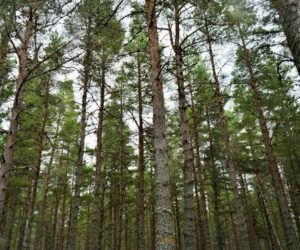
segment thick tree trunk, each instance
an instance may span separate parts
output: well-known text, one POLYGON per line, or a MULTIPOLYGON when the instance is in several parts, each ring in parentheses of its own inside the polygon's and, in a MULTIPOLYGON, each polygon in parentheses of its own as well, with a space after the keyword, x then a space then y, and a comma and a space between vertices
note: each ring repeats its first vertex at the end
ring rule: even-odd
POLYGON ((287 245, 289 250, 295 250, 300 249, 300 245, 291 215, 289 209, 286 195, 284 189, 281 177, 279 170, 277 161, 273 147, 271 137, 270 137, 266 119, 263 110, 262 102, 259 90, 258 89, 256 77, 254 72, 252 66, 249 55, 249 52, 246 46, 243 34, 241 30, 239 30, 242 43, 243 54, 243 58, 249 74, 250 86, 251 87, 254 99, 256 111, 258 114, 258 119, 263 139, 263 143, 266 150, 266 158, 269 164, 270 171, 272 178, 274 188, 282 222, 287 245))
POLYGON ((138 52, 137 59, 138 81, 138 110, 139 113, 138 136, 139 162, 138 187, 139 192, 138 199, 138 219, 137 240, 138 250, 145 250, 145 203, 144 198, 145 194, 144 185, 145 187, 144 178, 145 165, 144 148, 144 135, 143 112, 143 95, 142 91, 141 72, 140 54, 138 52))
MULTIPOLYGON (((72 198, 71 205, 70 216, 70 220, 68 232, 67 247, 68 250, 72 250, 76 249, 77 228, 77 224, 80 206, 80 198, 82 179, 82 171, 84 163, 84 153, 85 141, 86 127, 87 105, 87 96, 89 84, 90 64, 89 66, 90 60, 90 53, 89 48, 85 55, 84 66, 83 91, 82 102, 81 116, 80 127, 80 134, 78 154, 77 164, 75 172, 74 194, 72 198)), ((87 42, 87 46, 89 46, 89 42, 87 42)))
POLYGON ((229 133, 223 105, 224 105, 223 100, 223 96, 221 92, 219 79, 216 70, 215 65, 215 61, 213 52, 212 47, 212 41, 210 35, 208 26, 206 21, 206 31, 207 41, 212 70, 213 77, 215 85, 216 90, 215 95, 216 93, 216 99, 219 111, 219 115, 220 123, 222 131, 222 135, 224 139, 225 152, 227 164, 229 169, 229 178, 233 189, 234 199, 234 203, 237 221, 238 227, 238 244, 239 249, 245 250, 250 249, 248 235, 247 225, 243 209, 242 201, 240 195, 238 187, 238 183, 236 169, 233 159, 229 133))
POLYGON ((300 75, 300 1, 298 0, 273 0, 277 9, 279 13, 284 32, 287 38, 288 45, 291 51, 294 58, 295 64, 298 70, 298 71, 300 75))
POLYGON ((105 87, 106 83, 105 76, 106 73, 105 62, 102 62, 101 73, 102 75, 100 93, 100 104, 98 117, 97 140, 96 153, 95 176, 95 183, 94 190, 93 205, 91 219, 91 230, 90 249, 101 249, 102 238, 102 234, 100 226, 102 218, 101 217, 102 212, 101 209, 102 205, 101 188, 102 154, 102 146, 103 124, 104 113, 105 91, 105 87))
POLYGON ((148 28, 149 44, 151 63, 151 74, 153 102, 153 123, 154 137, 155 159, 155 208, 156 238, 155 242, 156 246, 156 250, 173 250, 175 247, 175 239, 172 216, 172 212, 170 188, 170 180, 167 162, 167 143, 166 139, 165 116, 163 84, 160 75, 161 71, 160 60, 160 54, 158 40, 157 24, 155 8, 156 2, 155 0, 146 0, 147 22, 148 28))
POLYGON ((17 137, 19 126, 19 116, 21 112, 27 74, 27 62, 29 42, 30 42, 32 35, 36 18, 37 5, 35 1, 33 1, 28 18, 24 35, 22 39, 22 42, 18 51, 19 64, 18 69, 18 74, 15 95, 12 109, 11 110, 11 115, 8 135, 3 155, 3 159, 0 163, 0 222, 1 224, 6 192, 7 190, 9 178, 12 168, 14 150, 17 142, 17 137))
MULTIPOLYGON (((176 71, 176 75, 178 88, 179 98, 180 127, 181 142, 181 146, 183 150, 184 161, 183 166, 184 194, 184 207, 183 230, 183 237, 184 241, 183 244, 185 250, 195 250, 196 248, 195 208, 194 203, 195 203, 194 196, 194 180, 193 173, 194 165, 193 150, 190 142, 190 138, 188 128, 188 121, 186 111, 186 99, 184 82, 183 67, 183 62, 182 49, 180 43, 180 13, 179 6, 177 1, 174 2, 175 14, 175 41, 172 45, 175 53, 176 71)), ((170 36, 171 40, 173 40, 172 33, 170 36)))

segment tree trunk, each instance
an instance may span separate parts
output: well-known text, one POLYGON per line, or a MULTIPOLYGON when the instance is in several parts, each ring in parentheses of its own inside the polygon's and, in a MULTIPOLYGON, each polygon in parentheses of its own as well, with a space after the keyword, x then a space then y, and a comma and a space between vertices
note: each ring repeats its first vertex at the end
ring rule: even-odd
MULTIPOLYGON (((74 194, 72 198, 71 205, 70 216, 70 220, 68 232, 67 247, 68 250, 72 250, 76 249, 77 224, 80 206, 80 198, 82 178, 82 171, 84 163, 84 153, 85 141, 86 127, 87 105, 87 96, 90 77, 90 64, 89 66, 90 61, 91 53, 89 49, 88 49, 85 56, 84 63, 84 70, 83 87, 82 106, 81 113, 80 130, 80 134, 78 154, 77 164, 75 172, 74 194)), ((87 41, 87 48, 89 45, 87 41)))
POLYGON ((265 217, 270 234, 271 248, 274 249, 283 249, 283 247, 281 245, 280 240, 277 233, 276 229, 275 224, 269 211, 268 208, 265 195, 266 191, 264 186, 259 175, 260 174, 256 174, 256 178, 258 190, 259 197, 261 202, 261 207, 264 218, 265 217))
MULTIPOLYGON (((180 127, 181 142, 181 146, 183 150, 184 161, 183 166, 184 192, 184 207, 183 230, 183 237, 184 241, 183 244, 185 250, 196 250, 196 238, 194 196, 194 182, 193 173, 194 165, 193 150, 190 142, 190 138, 188 130, 188 121, 186 111, 186 99, 184 82, 182 49, 180 43, 180 12, 178 2, 174 0, 175 16, 175 41, 172 45, 175 53, 176 69, 176 75, 178 88, 179 98, 180 127)), ((170 35, 170 39, 173 40, 171 33, 170 35)))
POLYGON ((9 43, 9 37, 11 34, 12 29, 12 25, 10 24, 11 20, 10 21, 10 17, 7 24, 5 19, 4 24, 2 29, 1 27, 0 45, 1 43, 0 52, 0 66, 1 64, 0 73, 0 108, 2 107, 3 101, 3 95, 5 88, 7 77, 6 77, 9 72, 10 69, 7 69, 8 63, 6 63, 8 58, 10 46, 9 43))
POLYGON ((209 223, 208 219, 207 204, 205 192, 205 184, 204 177, 203 166, 201 162, 200 153, 199 131, 197 124, 198 120, 197 113, 195 107, 194 98, 191 85, 189 84, 191 99, 191 104, 193 123, 194 140, 195 144, 196 154, 196 164, 198 172, 199 185, 200 195, 201 201, 200 199, 201 221, 204 233, 205 234, 201 236, 201 238, 204 242, 202 243, 203 249, 207 249, 207 250, 211 249, 210 238, 209 223))
POLYGON ((176 186, 175 188, 175 193, 174 191, 175 198, 174 196, 175 202, 175 218, 176 224, 175 222, 176 228, 176 250, 181 250, 182 248, 181 237, 181 233, 180 216, 180 211, 179 207, 178 192, 176 186))
POLYGON ((102 146, 103 124, 104 111, 105 93, 105 87, 106 83, 105 76, 106 72, 105 62, 102 62, 101 73, 102 75, 100 93, 100 103, 98 119, 97 138, 96 154, 95 175, 95 183, 94 190, 93 205, 91 219, 91 230, 90 249, 101 249, 102 235, 101 229, 99 226, 103 219, 101 216, 102 212, 101 210, 102 204, 101 189, 101 185, 102 151, 102 146))
POLYGON ((219 79, 216 70, 215 65, 215 61, 213 52, 212 47, 212 39, 211 39, 208 26, 206 21, 205 25, 206 29, 207 42, 212 70, 213 78, 215 83, 216 93, 216 99, 219 111, 219 118, 222 131, 222 135, 224 139, 225 152, 227 164, 229 169, 229 178, 233 189, 234 199, 234 203, 237 221, 238 227, 238 248, 245 250, 250 249, 248 235, 247 225, 243 209, 242 201, 241 200, 240 193, 238 189, 238 183, 236 169, 233 159, 229 133, 223 105, 224 105, 223 100, 223 96, 221 92, 219 79))
POLYGON ((118 129, 120 141, 119 150, 119 157, 120 161, 117 169, 118 173, 118 177, 116 181, 116 191, 115 214, 115 250, 120 250, 122 247, 123 215, 123 201, 125 197, 122 197, 125 195, 124 188, 124 184, 123 177, 124 179, 125 159, 125 154, 124 150, 125 146, 124 137, 123 111, 123 86, 121 86, 120 91, 120 108, 119 127, 118 129))
POLYGON ((263 139, 263 143, 266 150, 266 157, 269 164, 270 171, 277 200, 281 218, 283 225, 284 232, 287 245, 289 250, 295 250, 300 249, 300 244, 295 230, 293 221, 291 217, 286 196, 278 166, 277 160, 273 148, 272 142, 267 125, 267 121, 263 112, 262 103, 261 97, 257 85, 257 81, 252 66, 249 55, 249 52, 246 45, 242 31, 239 29, 240 36, 242 43, 243 54, 243 58, 249 74, 250 85, 253 94, 255 105, 256 110, 258 114, 258 118, 261 131, 263 139))
POLYGON ((244 203, 243 201, 245 208, 245 213, 247 221, 248 228, 248 232, 250 243, 251 250, 257 250, 259 249, 257 244, 258 242, 256 235, 255 222, 253 217, 251 205, 251 201, 249 201, 249 198, 247 194, 248 191, 246 179, 245 177, 245 181, 241 172, 239 175, 239 178, 242 192, 242 196, 244 203))
POLYGON ((57 148, 57 141, 60 123, 61 114, 60 113, 57 122, 55 134, 55 138, 56 138, 52 148, 50 159, 47 168, 47 170, 44 182, 44 189, 43 191, 41 208, 39 214, 40 215, 39 220, 36 227, 36 232, 34 245, 34 249, 36 250, 40 250, 41 248, 41 243, 44 236, 45 219, 45 215, 47 207, 47 202, 49 187, 50 180, 51 176, 51 172, 54 159, 57 148))
POLYGON ((138 221, 137 236, 137 240, 138 250, 145 250, 145 203, 144 198, 145 194, 144 185, 144 172, 145 168, 144 149, 144 135, 143 112, 143 95, 142 91, 141 72, 140 54, 138 52, 137 59, 138 81, 138 110, 139 114, 138 135, 139 163, 139 167, 138 172, 139 170, 138 181, 138 192, 139 190, 138 199, 138 221))
POLYGON ((221 215, 220 204, 220 198, 219 200, 220 193, 219 182, 218 184, 219 177, 218 170, 216 164, 215 164, 213 139, 211 129, 209 112, 206 108, 206 119, 208 131, 209 141, 209 158, 211 171, 212 177, 211 175, 213 197, 214 217, 215 228, 217 245, 216 246, 217 250, 223 250, 225 247, 224 239, 223 226, 221 222, 220 213, 221 215))
POLYGON ((294 58, 295 64, 300 75, 300 2, 297 0, 272 0, 275 2, 275 6, 278 10, 283 28, 285 34, 287 39, 288 45, 294 58))
POLYGON ((58 238, 56 248, 58 250, 63 250, 65 247, 65 230, 66 212, 66 205, 68 190, 68 172, 66 171, 64 176, 63 191, 62 205, 61 209, 61 213, 60 217, 61 217, 60 221, 58 238))
POLYGON ((22 39, 22 42, 18 51, 18 55, 19 61, 17 81, 15 95, 10 119, 9 130, 5 147, 3 155, 3 159, 0 163, 0 222, 1 224, 4 206, 5 198, 8 185, 9 177, 11 173, 12 169, 13 157, 15 146, 17 142, 17 137, 19 126, 19 117, 20 113, 21 113, 27 75, 27 63, 28 51, 29 43, 31 39, 36 19, 37 4, 36 1, 32 1, 32 3, 28 19, 26 23, 26 30, 22 39))
POLYGON ((163 84, 160 75, 161 71, 160 60, 160 54, 159 47, 155 6, 157 2, 154 0, 146 0, 147 22, 148 28, 149 44, 151 63, 151 73, 153 104, 153 122, 154 138, 155 160, 155 217, 156 238, 155 242, 156 246, 156 250, 171 250, 175 249, 175 239, 172 216, 172 212, 170 188, 170 182, 169 171, 167 163, 167 143, 166 139, 165 116, 164 101, 163 84))
MULTIPOLYGON (((18 231, 17 235, 17 239, 16 250, 22 250, 23 248, 23 244, 24 234, 26 223, 26 216, 28 212, 28 206, 25 206, 23 210, 24 210, 20 220, 20 225, 17 231, 18 231)), ((24 202, 29 201, 30 197, 30 188, 27 188, 27 194, 24 202)))
POLYGON ((40 131, 39 134, 37 150, 37 159, 35 164, 34 165, 34 174, 33 181, 31 189, 30 199, 28 205, 28 211, 26 219, 26 224, 24 234, 23 245, 23 249, 26 250, 30 249, 31 245, 32 231, 34 215, 38 185, 39 180, 40 176, 40 172, 42 161, 42 155, 44 148, 45 144, 44 139, 45 141, 45 136, 46 126, 48 119, 49 111, 48 113, 49 91, 49 79, 47 79, 46 87, 45 91, 44 110, 44 116, 42 122, 42 126, 40 131))
POLYGON ((16 194, 12 195, 10 193, 9 198, 10 196, 7 206, 8 210, 6 214, 5 227, 4 225, 3 232, 1 242, 0 249, 7 250, 9 250, 11 247, 11 242, 12 232, 14 224, 14 220, 16 211, 16 194))

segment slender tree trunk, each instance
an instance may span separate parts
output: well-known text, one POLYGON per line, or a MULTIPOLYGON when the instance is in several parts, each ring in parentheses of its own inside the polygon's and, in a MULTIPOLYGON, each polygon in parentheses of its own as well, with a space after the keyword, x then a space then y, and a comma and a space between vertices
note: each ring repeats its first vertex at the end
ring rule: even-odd
POLYGON ((286 178, 289 185, 289 192, 291 203, 291 207, 293 212, 297 230, 298 232, 298 237, 300 237, 300 180, 300 175, 299 173, 300 169, 300 165, 297 165, 297 162, 292 159, 292 157, 297 158, 297 154, 294 154, 291 152, 288 153, 289 164, 286 168, 285 172, 286 174, 286 178))
POLYGON ((11 242, 12 232, 14 224, 14 220, 16 211, 16 194, 9 194, 10 198, 9 198, 7 206, 8 210, 6 214, 5 227, 4 225, 3 232, 1 242, 0 249, 7 250, 9 250, 11 247, 11 242))
POLYGON ((106 69, 105 66, 105 62, 102 62, 101 73, 102 75, 100 93, 100 105, 98 118, 97 141, 96 153, 95 176, 95 181, 94 192, 93 205, 91 219, 91 232, 90 249, 101 249, 102 236, 101 229, 99 226, 103 219, 101 216, 102 212, 101 211, 102 204, 101 189, 101 185, 102 151, 102 145, 103 123, 104 113, 105 91, 105 84, 106 86, 105 73, 106 69))
MULTIPOLYGON (((46 236, 52 240, 45 246, 50 250, 51 249, 55 249, 56 241, 56 240, 58 236, 57 232, 58 224, 58 219, 59 207, 61 195, 61 187, 64 180, 60 175, 57 184, 57 186, 55 194, 54 204, 52 216, 52 220, 50 232, 50 235, 46 236)), ((62 166, 61 162, 60 164, 60 168, 62 166)))
POLYGON ((113 250, 114 248, 114 228, 113 217, 114 199, 114 184, 115 184, 113 180, 111 180, 111 183, 109 197, 109 201, 110 207, 109 211, 108 232, 108 249, 113 250))
POLYGON ((180 214, 179 203, 178 196, 178 192, 175 186, 175 210, 176 226, 176 249, 178 250, 182 249, 181 235, 180 214))
POLYGON ((27 75, 27 65, 28 51, 29 43, 31 39, 36 19, 37 4, 35 0, 33 0, 32 3, 29 14, 26 24, 26 28, 18 53, 19 62, 16 88, 13 105, 11 112, 10 122, 6 145, 5 146, 3 155, 3 159, 0 163, 0 224, 1 224, 6 192, 7 190, 9 178, 12 169, 13 157, 15 146, 17 142, 17 137, 19 126, 19 117, 20 113, 21 113, 27 75))
POLYGON ((23 242, 23 249, 26 250, 30 249, 31 245, 32 231, 34 215, 36 200, 37 191, 39 179, 40 179, 40 172, 42 160, 42 155, 44 148, 45 144, 44 142, 45 136, 46 126, 48 119, 49 111, 48 113, 49 85, 48 79, 46 84, 47 84, 45 92, 44 109, 44 116, 42 122, 42 126, 39 133, 39 137, 37 149, 37 159, 35 164, 34 165, 34 174, 33 181, 31 189, 30 199, 28 205, 28 211, 26 219, 26 223, 23 242))
POLYGON ((147 22, 148 28, 149 44, 151 63, 151 73, 153 104, 153 122, 154 138, 155 160, 155 217, 156 238, 155 242, 156 246, 156 250, 173 250, 175 247, 175 239, 172 216, 172 211, 170 187, 170 180, 167 162, 167 143, 166 139, 165 116, 164 101, 163 84, 161 80, 160 52, 159 50, 157 26, 155 6, 156 6, 156 0, 146 0, 147 22))
POLYGON ((120 162, 118 168, 118 173, 119 177, 116 182, 116 199, 117 203, 114 205, 116 205, 115 222, 115 250, 119 250, 122 248, 122 244, 123 218, 123 206, 124 206, 123 202, 125 199, 124 195, 125 195, 124 189, 125 187, 124 181, 125 159, 125 154, 124 129, 124 125, 123 118, 124 114, 123 99, 123 85, 121 85, 120 90, 120 106, 119 129, 119 135, 120 141, 119 152, 119 156, 120 162))
POLYGON ((273 148, 272 142, 267 125, 267 121, 263 112, 262 103, 261 97, 257 85, 257 81, 252 66, 249 55, 249 52, 246 45, 242 31, 239 29, 241 39, 242 43, 242 48, 244 53, 243 58, 249 73, 250 86, 252 90, 253 95, 256 109, 263 139, 263 143, 266 150, 266 157, 269 164, 270 171, 272 178, 274 188, 279 208, 281 218, 283 225, 285 237, 287 243, 288 249, 293 250, 300 249, 300 243, 298 239, 290 213, 287 200, 282 181, 278 166, 277 160, 273 148))
POLYGON ((49 187, 50 180, 52 167, 55 156, 55 155, 57 148, 57 141, 60 123, 61 115, 60 113, 57 122, 55 134, 55 138, 56 138, 51 151, 50 159, 48 164, 44 182, 44 189, 43 191, 41 208, 39 214, 40 215, 39 220, 36 227, 36 232, 34 245, 34 249, 36 250, 40 250, 42 246, 41 247, 42 240, 44 236, 45 219, 45 215, 47 207, 47 203, 49 187))
POLYGON ((246 220, 247 218, 248 232, 250 243, 251 250, 257 250, 259 249, 257 244, 258 242, 258 240, 256 236, 256 232, 255 225, 253 217, 251 205, 251 201, 249 201, 249 198, 247 194, 248 190, 247 189, 247 184, 245 179, 244 181, 244 178, 240 172, 239 177, 242 193, 242 197, 244 201, 246 220))
POLYGON ((203 212, 200 207, 201 205, 201 201, 199 195, 199 191, 197 175, 196 169, 194 164, 193 172, 193 176, 195 185, 195 193, 196 209, 197 213, 195 221, 196 241, 196 249, 199 250, 203 249, 205 245, 205 238, 203 241, 203 236, 205 235, 205 231, 203 226, 202 219, 203 218, 202 213, 203 212))
MULTIPOLYGON (((16 250, 22 250, 23 248, 23 243, 24 235, 26 224, 26 216, 28 212, 28 206, 25 206, 24 208, 24 212, 21 217, 20 227, 19 225, 17 236, 18 234, 17 241, 16 250)), ((25 201, 29 201, 31 192, 29 191, 32 189, 28 188, 26 189, 27 193, 25 201)))
MULTIPOLYGON (((156 250, 155 247, 156 231, 156 227, 155 218, 156 220, 155 213, 155 186, 154 188, 155 182, 154 180, 155 176, 155 170, 152 168, 154 168, 151 164, 151 192, 152 190, 151 194, 150 217, 150 228, 151 234, 150 239, 151 245, 150 250, 156 250)), ((181 240, 181 239, 182 238, 178 239, 181 240)))
MULTIPOLYGON (((44 243, 44 249, 47 250, 53 249, 54 243, 53 245, 52 233, 53 225, 55 225, 55 223, 53 221, 54 216, 55 208, 56 195, 53 195, 51 205, 50 212, 50 216, 48 224, 47 222, 46 231, 46 237, 43 239, 44 243)), ((56 184, 57 186, 57 183, 53 184, 55 185, 56 184)), ((57 193, 56 191, 55 194, 57 193)), ((56 190, 57 192, 57 189, 56 190)))
POLYGON ((180 43, 180 9, 177 0, 174 1, 175 17, 175 40, 173 43, 173 36, 170 30, 170 37, 175 54, 176 68, 176 75, 178 88, 179 98, 180 127, 181 142, 181 146, 183 150, 184 161, 183 165, 184 193, 184 210, 183 227, 184 249, 189 250, 196 250, 196 229, 194 199, 194 180, 193 173, 194 165, 193 150, 190 142, 190 138, 188 128, 188 121, 186 111, 186 99, 184 82, 183 67, 183 62, 182 49, 180 43))
POLYGON ((85 141, 86 127, 87 105, 87 98, 88 88, 90 79, 90 67, 89 63, 90 63, 91 52, 88 47, 89 47, 89 37, 86 45, 88 49, 85 56, 84 65, 83 91, 82 102, 81 116, 80 127, 80 134, 78 154, 77 164, 75 172, 74 194, 72 198, 71 205, 70 216, 70 220, 68 232, 67 247, 68 250, 72 250, 76 249, 77 224, 79 214, 80 204, 80 198, 82 179, 82 171, 84 163, 84 153, 85 141))
MULTIPOLYGON (((278 236, 277 231, 270 212, 269 212, 267 204, 267 200, 265 196, 265 194, 267 194, 265 187, 258 173, 255 174, 256 184, 257 182, 256 191, 257 195, 260 209, 262 213, 263 218, 265 219, 268 231, 268 235, 269 237, 268 242, 270 249, 275 250, 279 249, 283 249, 281 245, 280 240, 278 236)), ((258 162, 259 160, 256 155, 255 149, 251 140, 250 132, 251 131, 247 130, 248 138, 248 142, 250 149, 251 155, 254 163, 254 167, 258 162)))
POLYGON ((206 21, 205 25, 206 29, 207 42, 211 64, 213 77, 215 83, 216 93, 216 99, 219 111, 219 115, 220 123, 222 129, 222 133, 224 140, 225 151, 226 159, 229 170, 229 176, 231 184, 233 189, 234 199, 234 203, 237 221, 238 227, 238 248, 245 250, 250 249, 248 235, 247 225, 243 209, 243 207, 238 187, 238 183, 236 169, 233 159, 229 132, 224 110, 223 96, 221 92, 219 79, 217 73, 215 66, 215 61, 212 46, 212 40, 210 36, 209 29, 206 21))
POLYGON ((297 0, 273 0, 277 9, 279 13, 284 32, 287 38, 288 45, 291 51, 294 58, 295 64, 298 70, 298 71, 300 75, 300 2, 297 0))
POLYGON ((218 171, 216 164, 215 164, 213 139, 211 129, 210 118, 208 110, 206 108, 206 119, 208 131, 209 141, 209 158, 212 176, 212 185, 213 199, 214 213, 215 233, 216 231, 217 250, 222 250, 225 248, 224 239, 223 226, 221 222, 220 213, 221 213, 220 206, 220 198, 219 200, 220 193, 219 195, 220 190, 218 182, 219 178, 218 171))
POLYGON ((65 231, 66 225, 65 227, 66 215, 66 206, 68 190, 68 171, 66 171, 64 175, 63 192, 62 204, 61 211, 61 217, 60 221, 58 238, 56 250, 61 250, 65 249, 65 237, 66 233, 65 231))
MULTIPOLYGON (((85 224, 87 224, 86 229, 86 233, 84 247, 85 250, 91 250, 96 248, 90 248, 91 237, 90 236, 91 226, 90 228, 91 218, 90 220, 91 216, 91 202, 92 201, 88 200, 87 205, 87 214, 86 219, 87 223, 85 224)), ((90 195, 90 192, 89 193, 90 195)))
POLYGON ((204 231, 204 235, 200 238, 205 242, 203 243, 204 249, 211 250, 210 237, 209 223, 208 219, 207 204, 205 192, 205 185, 203 167, 200 156, 200 150, 199 131, 197 123, 198 119, 197 114, 195 107, 194 98, 192 91, 192 86, 189 84, 191 99, 191 106, 193 122, 194 141, 195 145, 196 153, 196 164, 198 172, 199 186, 201 201, 200 200, 201 218, 201 222, 203 225, 204 231))
POLYGON ((144 149, 144 135, 143 112, 143 95, 142 91, 141 72, 141 68, 140 55, 138 52, 137 59, 138 81, 138 108, 139 116, 138 133, 139 163, 139 167, 138 172, 139 170, 138 181, 138 192, 139 190, 138 199, 138 221, 137 236, 137 240, 138 250, 145 250, 145 203, 144 198, 145 194, 144 185, 144 172, 145 168, 144 149))
POLYGON ((225 189, 226 199, 228 206, 230 218, 231 230, 233 232, 228 232, 230 239, 232 236, 233 240, 231 240, 231 244, 234 246, 229 248, 231 249, 231 248, 235 249, 239 249, 239 243, 237 233, 236 227, 234 219, 234 214, 231 203, 229 197, 228 186, 226 182, 225 189))
POLYGON ((7 24, 7 20, 4 21, 4 26, 1 30, 0 45, 1 43, 0 52, 0 65, 2 66, 0 70, 0 108, 2 107, 3 101, 3 95, 5 88, 6 81, 6 77, 10 70, 5 67, 8 67, 8 63, 6 63, 8 58, 10 46, 9 43, 9 37, 12 30, 12 25, 10 24, 11 20, 10 21, 10 17, 7 24))
MULTIPOLYGON (((105 218, 105 208, 104 204, 105 200, 105 194, 106 184, 104 181, 101 186, 101 190, 100 199, 101 197, 100 204, 100 218, 102 218, 99 225, 100 230, 99 235, 99 243, 102 248, 103 242, 103 234, 105 218)), ((106 172, 106 168, 104 165, 104 172, 106 172)))
POLYGON ((261 204, 264 217, 266 218, 267 224, 269 228, 271 236, 270 241, 271 239, 272 248, 272 250, 274 246, 274 249, 283 249, 280 242, 279 236, 278 236, 275 224, 269 211, 268 208, 265 195, 266 191, 259 175, 260 174, 256 174, 256 178, 259 194, 259 196, 261 200, 261 204))

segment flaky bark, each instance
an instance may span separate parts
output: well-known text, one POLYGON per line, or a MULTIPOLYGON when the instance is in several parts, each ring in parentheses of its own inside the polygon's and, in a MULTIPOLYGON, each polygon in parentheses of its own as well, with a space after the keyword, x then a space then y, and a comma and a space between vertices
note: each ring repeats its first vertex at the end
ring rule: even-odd
POLYGON ((167 143, 166 139, 165 116, 163 84, 160 76, 161 70, 157 26, 155 6, 157 1, 153 0, 146 0, 147 21, 151 64, 151 71, 152 93, 153 98, 152 102, 153 108, 153 122, 154 138, 155 160, 155 220, 156 238, 155 242, 156 246, 156 250, 173 250, 175 247, 175 239, 172 216, 172 212, 170 188, 170 180, 167 162, 167 143))
POLYGON ((300 75, 300 1, 298 0, 273 0, 277 9, 279 13, 282 25, 287 39, 288 45, 294 58, 295 64, 300 75))
POLYGON ((243 33, 239 28, 239 32, 242 44, 241 46, 243 50, 243 59, 247 68, 249 75, 249 83, 253 94, 255 105, 256 111, 258 115, 258 119, 262 135, 263 144, 266 150, 266 158, 269 164, 269 168, 272 178, 274 188, 282 222, 287 245, 288 249, 292 250, 296 250, 300 248, 300 245, 291 215, 289 209, 286 195, 284 189, 275 153, 273 147, 272 142, 267 125, 267 121, 264 114, 263 110, 263 106, 261 96, 257 85, 257 81, 250 58, 248 49, 247 49, 243 33))

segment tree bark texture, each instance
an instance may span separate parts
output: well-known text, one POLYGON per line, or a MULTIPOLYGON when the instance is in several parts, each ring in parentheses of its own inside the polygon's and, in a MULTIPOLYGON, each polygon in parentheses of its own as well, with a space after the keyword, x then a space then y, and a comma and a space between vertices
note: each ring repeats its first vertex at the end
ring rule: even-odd
POLYGON ((149 45, 151 65, 151 74, 152 90, 153 120, 154 140, 155 156, 155 220, 156 238, 155 242, 156 246, 156 250, 175 250, 175 237, 173 225, 171 200, 169 171, 167 161, 167 143, 166 138, 165 115, 163 84, 160 76, 161 72, 160 57, 156 16, 156 0, 146 0, 147 22, 148 29, 149 45))

